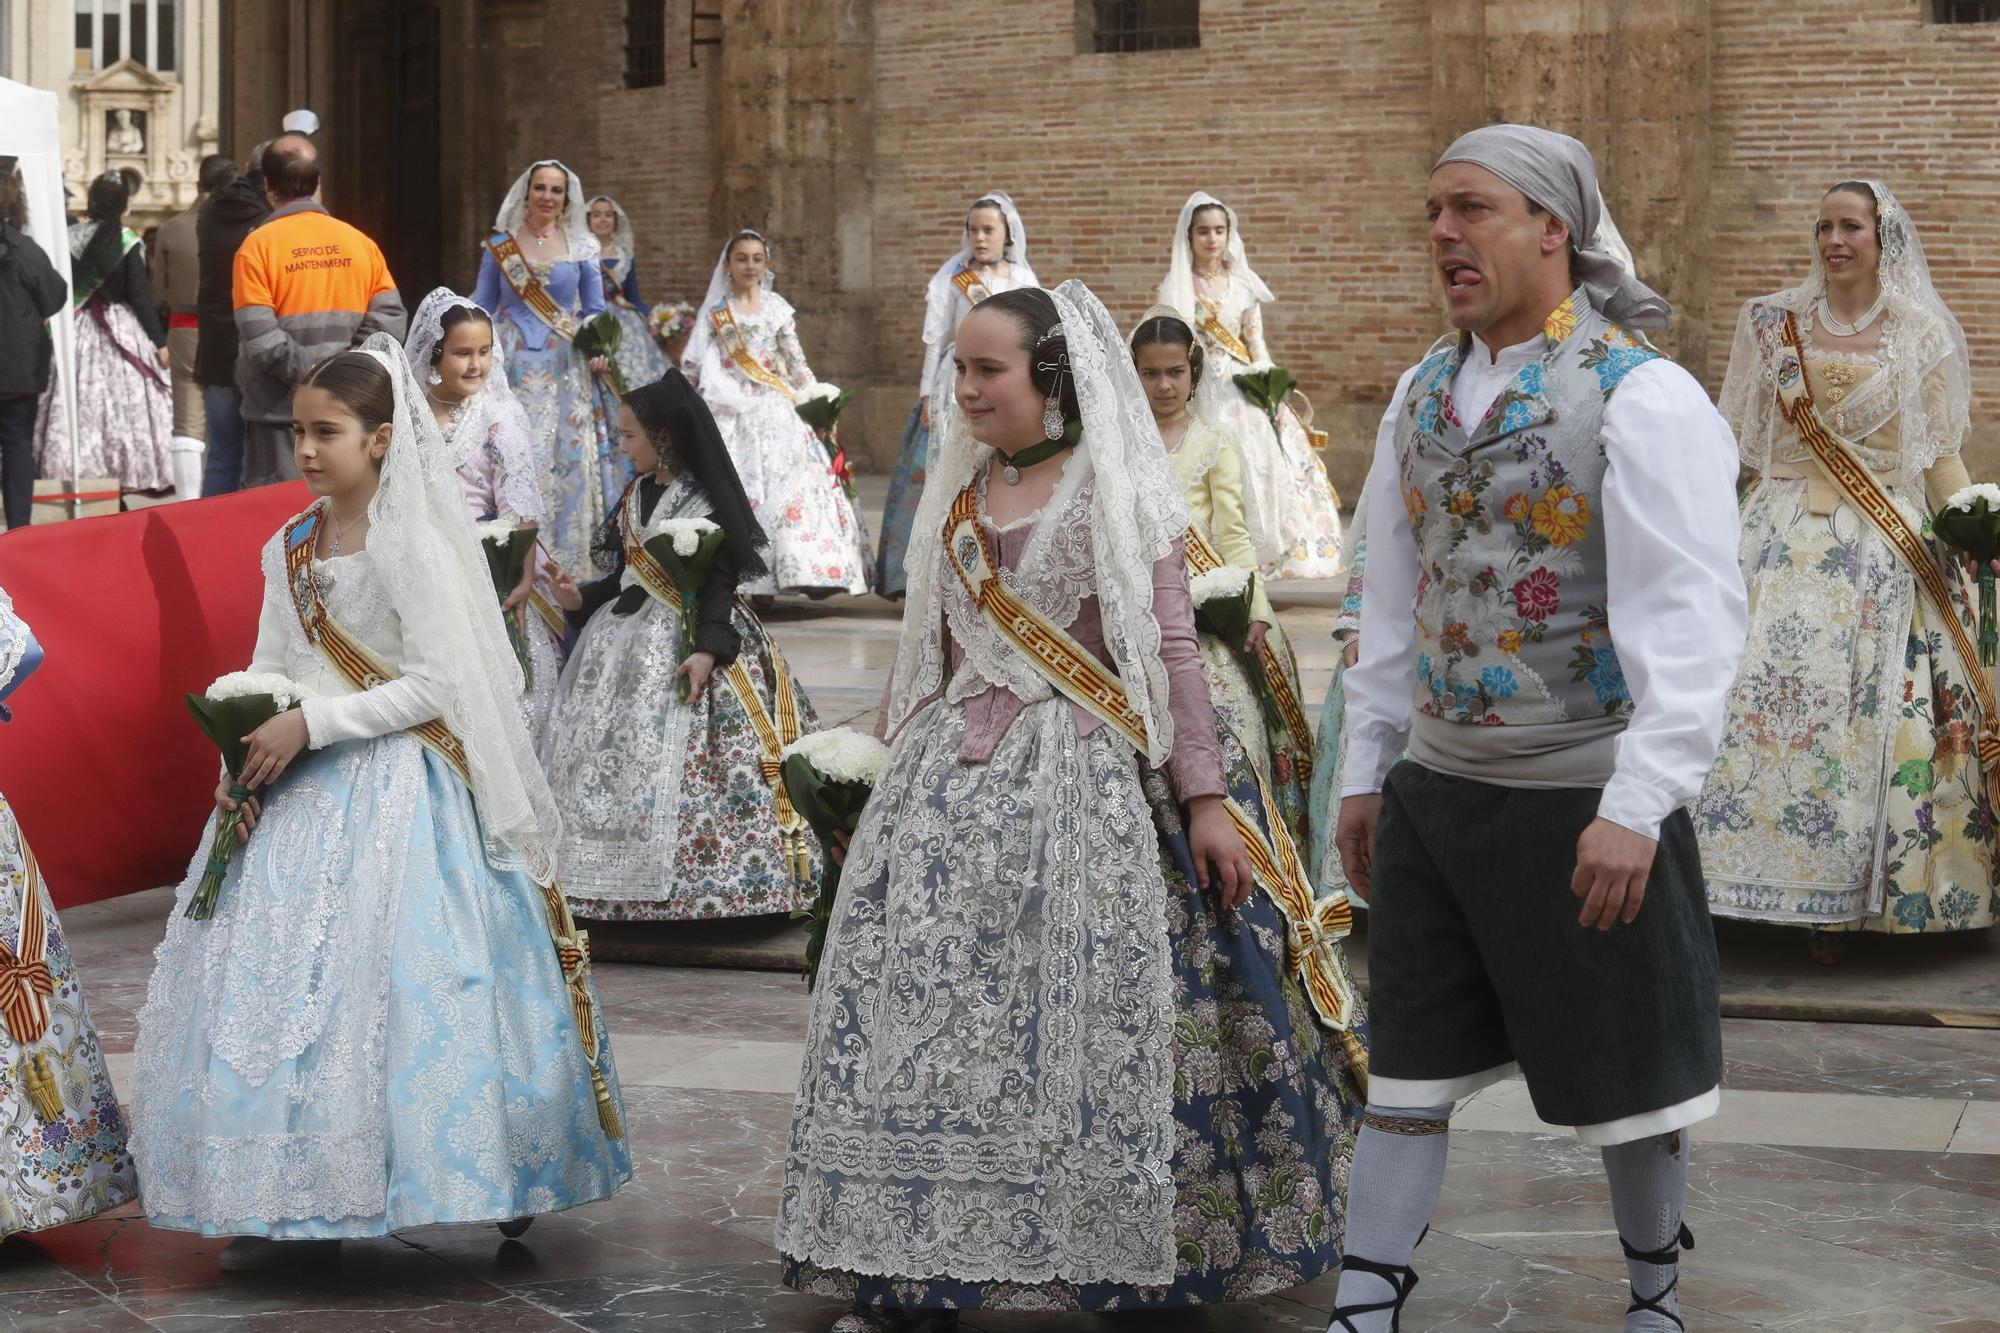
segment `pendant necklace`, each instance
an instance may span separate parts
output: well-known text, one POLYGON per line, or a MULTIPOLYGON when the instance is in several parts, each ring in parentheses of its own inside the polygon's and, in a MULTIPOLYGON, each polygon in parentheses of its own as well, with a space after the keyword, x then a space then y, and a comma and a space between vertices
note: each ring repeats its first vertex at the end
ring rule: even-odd
POLYGON ((330 560, 339 556, 346 525, 341 524, 330 503, 327 510, 328 524, 331 535, 330 547, 326 559, 330 560))
POLYGON ((1886 303, 1886 291, 1880 291, 1875 301, 1859 319, 1851 324, 1841 322, 1833 315, 1825 295, 1818 298, 1817 312, 1821 325, 1831 334, 1841 337, 1853 337, 1867 328, 1881 315, 1886 303))
POLYGON ((1010 486, 1019 484, 1021 468, 1033 466, 1070 447, 1069 440, 1059 439, 1048 439, 1013 454, 1009 454, 996 448, 994 453, 1001 459, 1003 480, 1010 486))

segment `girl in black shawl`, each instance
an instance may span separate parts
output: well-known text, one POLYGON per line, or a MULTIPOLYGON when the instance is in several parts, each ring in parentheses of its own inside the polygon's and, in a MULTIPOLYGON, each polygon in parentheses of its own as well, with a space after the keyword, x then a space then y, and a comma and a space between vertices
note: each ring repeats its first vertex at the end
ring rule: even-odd
POLYGON ((594 537, 593 556, 612 573, 580 587, 563 575, 555 592, 582 630, 560 686, 541 752, 565 820, 557 866, 577 914, 612 920, 677 920, 785 912, 811 903, 819 873, 817 848, 773 790, 779 750, 816 723, 803 691, 737 588, 765 573, 764 539, 708 408, 679 371, 627 395, 618 412, 621 447, 638 472, 594 537), (645 543, 701 519, 721 529, 723 543, 694 598, 692 635, 683 636, 684 612, 656 577, 645 543))

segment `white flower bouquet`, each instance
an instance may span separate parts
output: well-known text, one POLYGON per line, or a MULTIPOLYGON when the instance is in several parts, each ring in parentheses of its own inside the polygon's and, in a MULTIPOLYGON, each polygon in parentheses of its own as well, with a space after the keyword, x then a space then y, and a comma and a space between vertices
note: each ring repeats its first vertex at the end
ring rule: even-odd
POLYGON ((1255 575, 1251 571, 1234 566, 1224 565, 1195 576, 1190 582, 1190 593, 1194 606, 1198 628, 1217 637, 1234 649, 1240 650, 1245 642, 1251 622, 1255 575))
MULTIPOLYGON (((642 545, 674 583, 681 601, 680 640, 680 657, 683 661, 695 652, 695 637, 701 588, 717 555, 725 544, 725 534, 719 526, 705 518, 666 519, 642 545)), ((680 687, 684 703, 689 698, 684 677, 680 687)))
POLYGON ((821 842, 824 866, 819 893, 812 907, 794 912, 794 918, 812 922, 806 949, 805 977, 810 990, 816 978, 840 876, 835 849, 842 844, 835 834, 853 834, 886 758, 887 750, 876 738, 843 727, 802 735, 781 752, 780 772, 787 796, 821 842))
POLYGON ((2000 485, 1979 482, 1956 491, 1935 513, 1932 520, 1933 533, 1945 547, 1973 563, 1979 582, 1978 648, 1981 667, 1995 666, 2000 645, 2000 628, 1996 628, 1996 574, 1993 561, 2000 558, 2000 485))
POLYGON ((188 709, 209 739, 218 747, 230 776, 230 798, 240 809, 219 814, 203 876, 184 914, 193 919, 206 920, 213 915, 218 893, 237 845, 236 833, 242 819, 240 807, 254 792, 240 779, 248 759, 247 737, 270 719, 300 704, 308 695, 297 683, 278 673, 235 672, 220 677, 201 695, 187 694, 188 709))

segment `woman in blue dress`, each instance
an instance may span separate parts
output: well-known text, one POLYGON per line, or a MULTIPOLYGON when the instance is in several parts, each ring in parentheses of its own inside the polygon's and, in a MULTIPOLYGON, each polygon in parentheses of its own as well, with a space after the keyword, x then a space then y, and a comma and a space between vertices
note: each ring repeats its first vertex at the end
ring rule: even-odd
POLYGON ((626 211, 611 197, 599 194, 588 201, 587 223, 599 246, 599 261, 606 306, 620 325, 621 337, 614 359, 629 391, 654 383, 666 373, 669 364, 649 325, 650 305, 641 297, 637 277, 635 232, 626 211))
MULTIPOLYGON (((609 1197, 631 1176, 615 1073, 579 942, 554 877, 561 822, 515 701, 523 686, 452 460, 397 342, 381 333, 320 363, 294 393, 296 453, 316 500, 263 548, 264 598, 251 671, 284 677, 305 700, 251 734, 243 830, 209 919, 184 915, 203 873, 207 840, 180 890, 139 1020, 131 1117, 144 1206, 153 1226, 239 1237, 224 1253, 224 1268, 256 1268, 339 1242, 432 1223, 491 1221, 517 1236, 528 1218, 609 1197)), ((226 782, 216 804, 233 811, 226 782)))
POLYGON ((581 180, 559 160, 536 161, 510 188, 483 247, 473 302, 497 315, 497 333, 509 380, 551 462, 541 484, 550 520, 542 539, 571 575, 590 573, 590 538, 630 477, 629 467, 618 452, 611 422, 616 406, 608 389, 594 378, 609 368, 605 358, 585 359, 571 342, 578 326, 606 309, 597 243, 587 226, 581 180))

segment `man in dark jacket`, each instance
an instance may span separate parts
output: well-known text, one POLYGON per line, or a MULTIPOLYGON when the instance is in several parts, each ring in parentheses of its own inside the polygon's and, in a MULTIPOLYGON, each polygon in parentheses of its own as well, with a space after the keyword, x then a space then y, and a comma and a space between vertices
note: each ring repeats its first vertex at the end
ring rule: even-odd
POLYGON ((265 144, 259 143, 250 156, 245 173, 205 198, 197 220, 199 337, 193 378, 202 388, 208 449, 202 492, 206 497, 240 490, 243 482, 244 434, 240 392, 236 382, 238 343, 232 293, 234 257, 246 236, 272 212, 264 187, 261 164, 265 144))
POLYGON ((63 307, 68 295, 66 286, 39 245, 22 231, 27 221, 25 193, 12 157, 0 158, 0 502, 8 529, 25 527, 31 519, 36 468, 33 453, 33 438, 38 399, 48 384, 53 349, 46 321, 63 307))

